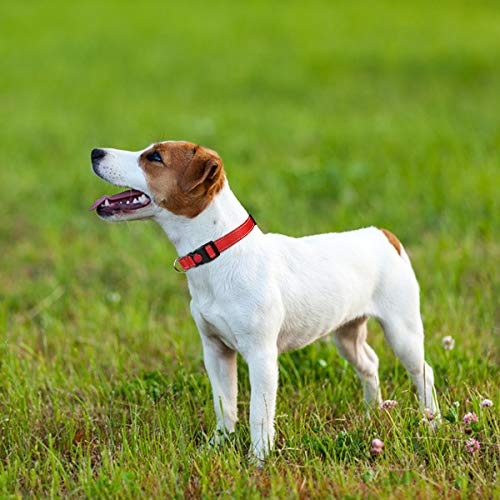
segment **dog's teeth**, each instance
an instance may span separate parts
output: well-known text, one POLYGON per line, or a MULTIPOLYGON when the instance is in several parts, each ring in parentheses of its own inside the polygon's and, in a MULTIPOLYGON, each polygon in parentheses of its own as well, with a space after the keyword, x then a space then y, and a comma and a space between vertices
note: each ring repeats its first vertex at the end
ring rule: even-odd
POLYGON ((134 198, 133 201, 133 203, 138 203, 139 202, 138 198, 134 198))
POLYGON ((103 206, 109 206, 110 204, 108 200, 106 199, 104 202, 103 206))

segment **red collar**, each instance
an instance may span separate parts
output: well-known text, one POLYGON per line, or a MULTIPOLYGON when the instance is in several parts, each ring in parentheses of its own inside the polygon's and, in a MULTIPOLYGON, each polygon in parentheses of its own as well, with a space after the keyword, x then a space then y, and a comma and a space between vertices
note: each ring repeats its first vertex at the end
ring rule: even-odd
POLYGON ((250 214, 245 222, 230 232, 215 241, 210 241, 201 246, 183 257, 178 257, 174 262, 173 266, 176 271, 181 273, 210 262, 215 259, 223 252, 247 236, 257 224, 250 214))

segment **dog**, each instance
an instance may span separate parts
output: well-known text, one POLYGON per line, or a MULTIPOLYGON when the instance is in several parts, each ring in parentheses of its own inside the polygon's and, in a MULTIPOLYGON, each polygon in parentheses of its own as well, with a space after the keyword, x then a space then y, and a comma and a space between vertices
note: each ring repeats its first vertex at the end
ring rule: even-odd
POLYGON ((424 359, 424 334, 420 311, 419 286, 407 254, 397 237, 387 230, 370 227, 347 232, 322 234, 298 238, 277 234, 263 233, 230 189, 221 159, 215 151, 186 141, 164 141, 135 152, 112 149, 95 149, 91 151, 92 168, 96 175, 113 185, 129 188, 124 193, 100 198, 91 207, 104 221, 116 221, 152 219, 160 225, 180 256, 174 263, 175 270, 186 273, 191 299, 190 309, 202 340, 205 367, 211 382, 216 419, 215 439, 221 439, 234 431, 237 420, 237 352, 248 364, 251 389, 250 413, 251 455, 263 461, 273 447, 275 410, 278 384, 278 357, 280 353, 304 347, 315 340, 331 334, 340 354, 354 367, 364 389, 364 399, 368 406, 381 403, 377 356, 367 343, 367 319, 374 316, 381 325, 387 341, 412 378, 417 390, 421 406, 438 416, 439 408, 435 393, 433 371, 424 359))

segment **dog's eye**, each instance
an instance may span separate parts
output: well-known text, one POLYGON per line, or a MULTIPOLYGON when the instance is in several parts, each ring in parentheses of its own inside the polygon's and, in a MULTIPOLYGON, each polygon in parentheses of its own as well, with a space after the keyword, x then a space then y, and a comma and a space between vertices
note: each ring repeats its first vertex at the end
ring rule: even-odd
POLYGON ((156 151, 152 151, 154 152, 151 152, 146 155, 146 159, 151 162, 157 162, 162 163, 162 158, 160 154, 156 151))

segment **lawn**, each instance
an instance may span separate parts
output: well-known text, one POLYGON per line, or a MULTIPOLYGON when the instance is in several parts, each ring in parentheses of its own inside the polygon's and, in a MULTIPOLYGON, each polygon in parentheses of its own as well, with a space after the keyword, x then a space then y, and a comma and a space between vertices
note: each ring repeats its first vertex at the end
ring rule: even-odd
POLYGON ((499 275, 500 251, 500 7, 494 1, 390 2, 195 2, 188 4, 160 2, 29 2, 0 4, 0 178, 3 202, 0 217, 0 497, 39 497, 259 497, 499 497, 500 430, 499 275), (222 450, 206 447, 215 420, 197 332, 189 313, 189 297, 185 277, 171 270, 175 251, 154 223, 105 224, 86 209, 98 196, 115 191, 91 173, 89 155, 94 146, 141 149, 155 140, 187 139, 219 151, 234 191, 263 229, 297 236, 374 225, 391 229, 400 238, 411 257, 421 286, 427 360, 434 367, 438 394, 445 419, 435 434, 423 420, 409 378, 388 347, 377 324, 371 324, 369 340, 379 356, 383 396, 398 401, 397 408, 365 414, 360 385, 353 370, 337 354, 331 340, 280 357, 276 449, 261 470, 247 461, 249 390, 246 367, 240 359, 240 424, 236 435, 222 450), (370 442, 377 437, 386 443, 381 455, 370 454, 370 442), (464 443, 474 437, 481 445, 477 452, 468 452, 464 443), (463 416, 475 411, 479 422, 466 425, 463 416), (445 335, 455 339, 452 351, 442 347, 445 335), (479 407, 485 397, 493 401, 493 407, 479 407))

